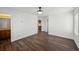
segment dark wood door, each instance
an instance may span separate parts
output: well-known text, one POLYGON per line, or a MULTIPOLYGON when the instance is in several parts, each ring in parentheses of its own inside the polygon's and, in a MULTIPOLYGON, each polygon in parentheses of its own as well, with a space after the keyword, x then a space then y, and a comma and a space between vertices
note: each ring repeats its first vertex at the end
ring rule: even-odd
POLYGON ((0 30, 0 40, 6 39, 10 39, 10 30, 0 30))

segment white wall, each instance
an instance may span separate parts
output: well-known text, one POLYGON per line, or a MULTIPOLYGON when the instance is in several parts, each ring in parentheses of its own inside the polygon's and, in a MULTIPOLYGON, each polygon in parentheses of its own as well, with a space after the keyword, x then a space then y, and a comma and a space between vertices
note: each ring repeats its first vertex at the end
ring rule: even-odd
POLYGON ((36 28, 37 30, 36 25, 36 23, 37 17, 31 14, 28 14, 20 11, 13 8, 0 8, 0 12, 3 12, 8 14, 12 16, 11 21, 11 41, 14 41, 28 36, 36 33, 36 28))
POLYGON ((69 13, 62 13, 54 15, 49 16, 49 34, 63 37, 73 39, 73 16, 72 12, 67 12, 69 13))
MULTIPOLYGON (((0 12, 3 12, 8 14, 12 16, 11 21, 11 41, 14 41, 28 36, 36 33, 37 31, 37 20, 36 22, 37 18, 37 17, 33 15, 26 12, 26 13, 15 9, 13 8, 9 8, 5 7, 7 8, 0 8, 0 12)), ((73 14, 70 12, 66 13, 63 13, 51 15, 49 15, 49 34, 55 35, 67 38, 73 38, 73 14)))

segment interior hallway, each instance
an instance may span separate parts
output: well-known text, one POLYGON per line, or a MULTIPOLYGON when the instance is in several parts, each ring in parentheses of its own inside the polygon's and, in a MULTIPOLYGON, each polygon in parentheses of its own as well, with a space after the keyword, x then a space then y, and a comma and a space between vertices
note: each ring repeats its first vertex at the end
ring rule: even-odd
POLYGON ((11 43, 10 42, 5 40, 5 41, 3 44, 0 40, 0 50, 3 51, 78 51, 78 49, 76 45, 75 44, 74 40, 63 38, 55 36, 49 35, 48 36, 46 32, 41 32, 38 34, 36 34, 22 39, 15 41, 11 43))

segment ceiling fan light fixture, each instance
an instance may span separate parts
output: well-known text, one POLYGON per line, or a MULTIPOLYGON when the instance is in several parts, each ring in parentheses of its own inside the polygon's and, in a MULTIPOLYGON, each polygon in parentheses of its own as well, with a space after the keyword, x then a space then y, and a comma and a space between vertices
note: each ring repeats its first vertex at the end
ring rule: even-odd
POLYGON ((39 14, 42 14, 43 12, 43 10, 41 10, 41 7, 37 7, 40 9, 36 12, 39 14))
POLYGON ((42 11, 38 11, 38 14, 42 14, 43 12, 42 11))

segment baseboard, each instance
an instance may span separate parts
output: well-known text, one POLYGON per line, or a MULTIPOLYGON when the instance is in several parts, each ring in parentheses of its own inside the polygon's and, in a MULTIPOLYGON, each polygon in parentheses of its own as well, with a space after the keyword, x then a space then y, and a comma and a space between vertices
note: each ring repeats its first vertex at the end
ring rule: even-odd
POLYGON ((49 34, 47 35, 54 36, 67 39, 74 40, 74 39, 69 38, 61 36, 49 34))
POLYGON ((21 38, 15 39, 17 40, 11 40, 11 42, 14 42, 22 39, 25 38, 31 37, 32 36, 37 34, 35 32, 34 34, 28 35, 21 38))

